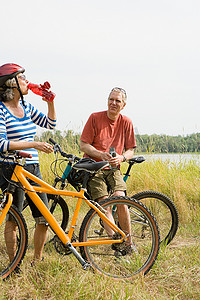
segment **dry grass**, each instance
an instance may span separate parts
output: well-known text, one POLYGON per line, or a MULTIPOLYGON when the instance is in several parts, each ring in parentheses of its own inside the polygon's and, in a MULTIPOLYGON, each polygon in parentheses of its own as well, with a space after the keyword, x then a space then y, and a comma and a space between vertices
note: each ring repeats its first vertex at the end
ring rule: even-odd
MULTIPOLYGON (((170 164, 169 162, 153 161, 150 163, 144 163, 133 167, 132 176, 129 180, 128 185, 128 193, 130 195, 143 190, 156 190, 166 194, 173 199, 178 209, 180 217, 180 226, 177 235, 170 245, 161 250, 158 258, 152 270, 144 277, 137 277, 131 281, 118 281, 95 274, 90 271, 82 271, 80 265, 72 255, 62 257, 55 250, 51 251, 44 251, 45 261, 33 268, 29 267, 32 256, 32 249, 29 249, 22 265, 22 273, 18 275, 14 275, 5 281, 0 281, 0 289, 1 287, 0 299, 115 299, 200 299, 200 221, 200 168, 196 163, 192 161, 182 164, 170 164)), ((42 159, 41 164, 42 173, 45 180, 52 183, 53 177, 51 177, 49 169, 49 160, 42 159)))
POLYGON ((200 293, 200 259, 199 239, 192 243, 169 246, 165 249, 161 251, 158 259, 153 269, 144 277, 138 277, 131 281, 118 281, 82 270, 76 260, 71 256, 60 257, 55 251, 50 254, 45 253, 45 261, 34 268, 30 268, 31 252, 28 252, 24 261, 22 268, 22 274, 18 275, 14 275, 4 282, 0 282, 1 290, 1 295, 0 299, 199 299, 200 293))

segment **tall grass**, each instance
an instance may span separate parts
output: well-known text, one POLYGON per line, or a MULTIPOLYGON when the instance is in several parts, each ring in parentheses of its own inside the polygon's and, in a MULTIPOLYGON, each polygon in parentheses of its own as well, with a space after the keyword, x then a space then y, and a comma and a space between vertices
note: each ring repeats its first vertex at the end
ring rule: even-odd
POLYGON ((137 192, 145 190, 153 190, 161 192, 165 194, 173 200, 178 210, 180 219, 180 224, 188 229, 190 228, 195 232, 197 227, 197 233, 199 229, 200 211, 200 167, 197 161, 193 160, 177 163, 173 163, 169 161, 156 160, 136 165, 132 168, 131 177, 128 182, 127 185, 128 194, 131 195, 137 192))
MULTIPOLYGON (((133 166, 131 176, 127 182, 128 194, 131 195, 137 192, 147 190, 155 190, 164 193, 173 199, 178 209, 180 220, 180 227, 175 238, 169 246, 161 249, 159 256, 153 268, 144 278, 140 276, 131 281, 117 281, 89 271, 83 271, 80 265, 72 255, 60 256, 55 250, 49 251, 44 251, 45 260, 33 268, 31 268, 30 263, 33 253, 33 248, 28 249, 26 256, 22 265, 22 273, 17 275, 12 275, 9 279, 4 282, 0 282, 1 293, 0 294, 0 299, 116 299, 200 299, 200 246, 199 248, 200 236, 200 166, 193 160, 187 162, 175 164, 168 161, 154 160, 133 166)), ((54 178, 50 171, 50 166, 53 156, 40 155, 41 167, 44 180, 52 184, 54 178)), ((125 163, 122 171, 126 169, 125 163)))

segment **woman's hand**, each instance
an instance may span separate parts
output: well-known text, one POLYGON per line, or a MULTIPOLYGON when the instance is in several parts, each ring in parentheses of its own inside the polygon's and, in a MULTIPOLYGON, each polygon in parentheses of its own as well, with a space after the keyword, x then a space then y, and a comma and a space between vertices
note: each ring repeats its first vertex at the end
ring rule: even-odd
POLYGON ((54 99, 52 102, 50 102, 44 97, 42 97, 42 99, 43 101, 49 103, 47 104, 51 103, 49 104, 54 103, 54 99))
POLYGON ((48 154, 52 152, 53 152, 53 146, 50 144, 46 142, 34 142, 35 144, 33 148, 34 148, 40 151, 44 152, 48 154))

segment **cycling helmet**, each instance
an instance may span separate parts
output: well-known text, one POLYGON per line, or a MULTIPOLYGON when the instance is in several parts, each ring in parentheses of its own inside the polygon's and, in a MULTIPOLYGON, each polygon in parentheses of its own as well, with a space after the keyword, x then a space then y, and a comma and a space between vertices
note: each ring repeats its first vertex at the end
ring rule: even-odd
POLYGON ((22 73, 26 70, 24 68, 16 64, 10 63, 6 64, 5 64, 1 66, 0 67, 0 87, 2 87, 8 79, 11 79, 15 77, 20 73, 22 73))
POLYGON ((21 91, 18 80, 16 76, 20 73, 22 73, 26 70, 24 68, 16 64, 10 63, 8 63, 1 66, 0 67, 0 89, 5 90, 6 90, 7 86, 6 88, 5 82, 9 79, 15 78, 17 86, 18 91, 19 91, 22 102, 23 105, 25 106, 22 92, 21 91))

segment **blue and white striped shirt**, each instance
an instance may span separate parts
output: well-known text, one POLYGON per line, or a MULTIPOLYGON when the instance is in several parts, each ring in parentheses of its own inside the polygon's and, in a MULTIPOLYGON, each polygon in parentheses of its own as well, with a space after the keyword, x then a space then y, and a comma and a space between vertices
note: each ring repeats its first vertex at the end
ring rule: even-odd
MULTIPOLYGON (((40 112, 33 106, 29 103, 25 102, 25 107, 21 104, 24 110, 24 118, 19 118, 15 117, 6 107, 3 102, 0 102, 0 152, 4 152, 9 150, 9 145, 10 141, 33 141, 36 133, 36 125, 47 129, 51 129, 55 128, 56 124, 56 120, 52 120, 41 112, 40 112)), ((26 158, 26 164, 39 163, 38 153, 36 149, 30 148, 32 149, 24 149, 23 151, 32 154, 32 159, 26 158)), ((0 157, 0 161, 9 162, 4 160, 0 157)), ((10 161, 11 164, 14 161, 10 161)))

